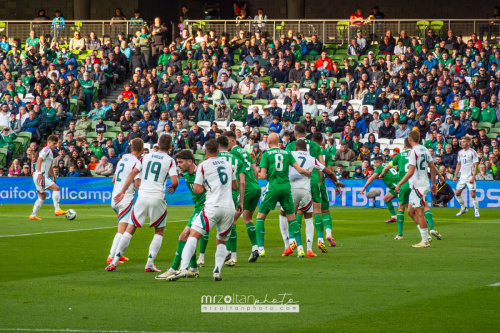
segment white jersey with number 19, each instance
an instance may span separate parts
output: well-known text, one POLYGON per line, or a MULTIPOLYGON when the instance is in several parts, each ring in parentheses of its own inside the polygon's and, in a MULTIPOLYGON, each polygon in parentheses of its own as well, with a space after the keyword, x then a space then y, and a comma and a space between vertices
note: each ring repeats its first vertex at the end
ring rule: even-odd
POLYGON ((194 184, 203 185, 206 191, 206 196, 205 207, 220 207, 234 210, 234 204, 232 200, 232 181, 236 179, 232 165, 223 158, 215 157, 211 157, 198 165, 194 184))
POLYGON ((408 161, 409 165, 415 166, 415 171, 411 178, 411 182, 412 186, 417 188, 424 187, 430 187, 429 180, 427 172, 429 162, 433 160, 428 150, 424 146, 420 145, 415 145, 410 152, 408 157, 408 161))
POLYGON ((139 190, 139 197, 146 198, 165 198, 165 189, 168 176, 172 177, 177 175, 176 162, 168 154, 160 151, 151 153, 145 155, 141 160, 136 163, 135 168, 141 171, 141 184, 139 190))

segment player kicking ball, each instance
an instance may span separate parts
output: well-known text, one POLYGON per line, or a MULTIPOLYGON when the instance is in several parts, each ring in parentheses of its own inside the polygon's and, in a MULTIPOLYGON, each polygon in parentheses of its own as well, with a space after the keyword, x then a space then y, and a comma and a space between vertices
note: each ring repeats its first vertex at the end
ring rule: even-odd
POLYGON ((457 182, 458 173, 460 172, 460 177, 456 189, 456 197, 461 207, 456 216, 460 216, 468 212, 468 210, 465 206, 464 200, 462 196, 463 189, 467 186, 470 192, 473 202, 475 217, 480 217, 478 200, 476 194, 476 180, 475 176, 477 173, 479 164, 479 160, 476 151, 470 148, 470 142, 471 138, 463 136, 461 142, 463 149, 458 152, 457 165, 453 181, 457 182))
POLYGON ((410 180, 410 186, 411 190, 409 200, 408 214, 416 223, 421 235, 421 242, 411 246, 419 248, 426 248, 430 247, 428 232, 428 224, 424 216, 424 212, 426 201, 426 196, 429 191, 429 179, 427 173, 427 168, 430 167, 431 177, 431 184, 430 189, 434 195, 437 191, 435 182, 436 174, 436 169, 429 151, 424 147, 419 144, 420 140, 420 133, 417 131, 411 131, 408 137, 408 141, 412 148, 408 156, 408 171, 395 188, 395 192, 399 193, 403 184, 410 180))
MULTIPOLYGON (((125 232, 127 228, 132 222, 131 217, 135 193, 135 188, 139 189, 140 181, 136 176, 135 184, 131 184, 126 190, 125 194, 122 200, 117 204, 112 200, 111 205, 112 209, 118 214, 118 230, 113 240, 109 255, 107 259, 107 263, 110 264, 115 256, 117 248, 121 238, 125 232)), ((127 178, 141 157, 144 151, 143 147, 144 145, 142 139, 137 138, 130 141, 131 153, 124 155, 117 165, 114 176, 112 181, 114 185, 112 196, 113 198, 120 193, 127 178)), ((127 258, 121 255, 119 263, 130 260, 127 258)))
MULTIPOLYGON (((194 193, 194 183, 198 166, 195 165, 194 157, 191 151, 187 150, 183 150, 175 155, 177 165, 182 173, 187 186, 191 193, 194 206, 194 211, 188 223, 180 235, 178 241, 178 245, 172 265, 165 273, 155 277, 155 278, 160 280, 165 279, 175 274, 179 269, 181 262, 182 253, 191 232, 192 221, 199 215, 203 208, 205 203, 205 193, 194 193)), ((193 254, 190 260, 189 265, 188 278, 194 278, 199 277, 199 272, 196 259, 196 254, 193 254)))
POLYGON ((168 135, 162 135, 159 140, 158 151, 147 154, 138 161, 126 180, 121 191, 114 198, 116 204, 119 204, 123 199, 127 190, 134 180, 136 176, 140 173, 141 184, 138 193, 138 198, 135 205, 132 209, 132 224, 129 225, 121 238, 113 261, 106 267, 105 271, 114 271, 121 257, 127 248, 136 229, 142 227, 147 217, 149 217, 150 223, 149 227, 154 227, 154 236, 149 249, 149 253, 145 270, 147 272, 162 272, 154 266, 154 261, 161 247, 167 216, 167 206, 165 200, 165 188, 168 176, 171 180, 171 185, 168 186, 168 193, 173 193, 178 185, 178 181, 175 161, 168 154, 172 147, 172 138, 168 135))
POLYGON ((205 150, 207 159, 198 165, 198 169, 194 183, 194 192, 198 194, 206 192, 206 197, 205 204, 202 210, 193 220, 189 237, 182 252, 180 270, 167 278, 167 281, 174 281, 188 276, 188 266, 190 261, 196 250, 197 243, 203 235, 215 226, 217 233, 217 247, 215 255, 215 267, 213 271, 213 277, 215 281, 222 281, 221 271, 226 255, 226 244, 232 229, 233 221, 236 211, 233 201, 227 199, 232 198, 232 192, 237 190, 238 186, 233 168, 229 162, 222 158, 218 157, 219 149, 219 145, 213 138, 205 143, 205 150))
POLYGON ((43 220, 36 216, 46 198, 46 190, 52 190, 52 198, 55 209, 55 216, 59 216, 67 214, 68 212, 61 209, 59 205, 60 197, 60 191, 59 187, 56 183, 56 178, 52 167, 53 157, 52 151, 56 148, 59 138, 54 135, 50 135, 47 140, 47 144, 40 153, 36 165, 36 171, 33 175, 33 179, 38 193, 38 198, 35 203, 33 210, 28 220, 43 220), (49 173, 52 179, 49 178, 49 173))
POLYGON ((293 233, 297 245, 298 257, 306 257, 302 245, 301 231, 295 216, 295 208, 292 197, 289 175, 289 170, 291 166, 300 174, 310 177, 311 172, 300 167, 291 152, 279 148, 279 137, 276 133, 272 133, 268 139, 270 149, 264 152, 260 161, 261 173, 261 179, 268 179, 268 190, 259 208, 257 219, 257 224, 259 248, 259 252, 265 253, 264 246, 264 241, 265 231, 264 222, 270 211, 275 209, 277 203, 279 202, 286 215, 288 222, 288 227, 293 233))

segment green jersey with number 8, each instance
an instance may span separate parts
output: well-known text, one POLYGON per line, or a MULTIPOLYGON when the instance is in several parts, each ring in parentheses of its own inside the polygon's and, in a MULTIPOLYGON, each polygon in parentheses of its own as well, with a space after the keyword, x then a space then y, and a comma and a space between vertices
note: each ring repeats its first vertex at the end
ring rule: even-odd
POLYGON ((274 147, 264 152, 260 162, 260 167, 267 169, 267 178, 269 185, 269 191, 279 191, 281 190, 290 191, 291 188, 289 178, 289 169, 296 161, 291 153, 282 149, 274 147))

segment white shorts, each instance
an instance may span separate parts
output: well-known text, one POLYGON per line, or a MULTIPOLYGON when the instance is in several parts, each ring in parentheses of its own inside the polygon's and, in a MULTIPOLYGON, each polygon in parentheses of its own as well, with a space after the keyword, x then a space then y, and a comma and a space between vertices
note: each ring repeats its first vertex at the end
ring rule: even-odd
POLYGON ((36 186, 36 189, 38 193, 44 193, 48 188, 54 184, 53 180, 49 178, 44 175, 43 176, 41 183, 38 183, 37 180, 37 176, 35 173, 33 176, 33 180, 36 186))
POLYGON ((133 203, 134 199, 127 198, 123 198, 117 205, 112 199, 111 205, 112 209, 118 214, 118 223, 128 223, 132 224, 132 219, 131 219, 133 207, 133 203))
POLYGON ((147 217, 149 217, 150 223, 149 227, 153 227, 158 228, 165 227, 167 218, 167 206, 164 198, 159 199, 157 198, 143 198, 139 197, 136 202, 132 209, 132 224, 139 228, 142 227, 147 217))
POLYGON ((191 228, 192 228, 203 235, 207 233, 211 229, 215 226, 217 231, 217 238, 222 241, 227 241, 229 238, 232 226, 235 213, 235 208, 211 207, 207 207, 205 206, 201 212, 195 217, 193 219, 191 228))
POLYGON ((460 177, 456 188, 457 190, 461 190, 465 188, 467 185, 467 188, 471 191, 475 191, 476 189, 476 182, 475 182, 472 184, 469 183, 469 182, 472 177, 473 176, 469 176, 464 178, 460 177))
POLYGON ((415 208, 420 208, 425 206, 426 201, 426 197, 429 191, 430 191, 430 187, 413 187, 410 193, 409 202, 410 205, 415 208))
POLYGON ((292 199, 295 207, 300 211, 304 213, 309 213, 313 211, 313 208, 311 192, 308 190, 300 188, 292 188, 291 191, 292 195, 292 199))

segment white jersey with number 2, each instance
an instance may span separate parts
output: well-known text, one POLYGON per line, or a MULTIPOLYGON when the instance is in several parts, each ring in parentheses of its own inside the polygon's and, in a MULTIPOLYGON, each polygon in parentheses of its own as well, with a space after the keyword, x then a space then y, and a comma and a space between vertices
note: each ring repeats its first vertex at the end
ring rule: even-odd
POLYGON ((409 165, 415 166, 415 171, 411 178, 411 183, 415 188, 424 187, 430 187, 429 180, 427 172, 429 162, 433 160, 428 150, 424 146, 420 145, 415 145, 410 152, 408 158, 409 165))
MULTIPOLYGON (((112 195, 113 199, 118 193, 120 193, 127 178, 131 172, 138 162, 138 159, 132 154, 125 154, 122 158, 117 165, 115 173, 115 181, 112 195)), ((133 199, 135 194, 135 184, 131 183, 128 189, 126 190, 124 198, 125 201, 131 201, 129 199, 133 199)))
POLYGON ((205 207, 220 207, 234 210, 234 204, 232 198, 232 181, 236 179, 232 165, 223 158, 215 157, 211 157, 198 165, 195 181, 194 183, 204 186, 206 193, 205 207))
MULTIPOLYGON (((306 169, 312 172, 313 170, 324 171, 325 166, 319 162, 316 158, 312 157, 307 151, 292 151, 291 153, 301 168, 306 169)), ((289 167, 289 175, 290 183, 292 188, 301 188, 310 191, 310 179, 307 177, 297 172, 297 170, 293 167, 289 167)))
POLYGON ((166 153, 159 151, 144 155, 142 159, 136 163, 135 168, 141 172, 141 184, 139 190, 139 197, 144 198, 164 198, 167 179, 169 177, 177 176, 176 162, 166 153))

